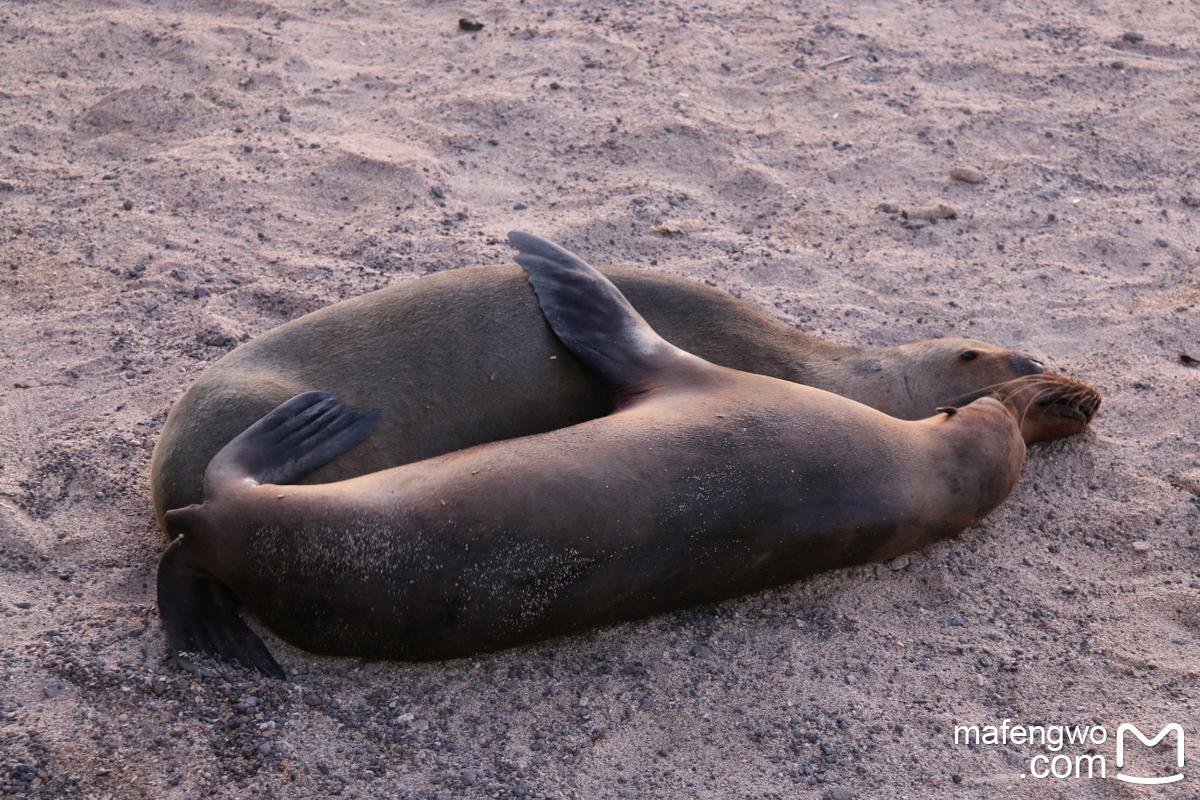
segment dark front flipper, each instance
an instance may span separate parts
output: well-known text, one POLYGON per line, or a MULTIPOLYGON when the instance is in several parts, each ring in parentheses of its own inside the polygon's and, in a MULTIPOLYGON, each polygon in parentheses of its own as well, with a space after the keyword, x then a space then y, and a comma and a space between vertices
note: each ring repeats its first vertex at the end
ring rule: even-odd
POLYGON ((529 233, 511 232, 508 239, 520 252, 514 259, 528 274, 545 317, 557 336, 570 351, 598 373, 616 392, 635 391, 681 357, 692 358, 668 343, 657 334, 610 281, 578 257, 553 243, 529 233))
POLYGON ((286 679, 286 675, 259 638, 236 613, 237 602, 228 588, 199 568, 189 563, 187 556, 187 535, 178 538, 168 547, 160 561, 157 580, 158 603, 168 640, 168 649, 177 666, 187 669, 188 665, 181 660, 180 651, 214 656, 227 661, 234 661, 280 680, 286 679))
POLYGON ((366 438, 378 423, 379 409, 366 412, 358 412, 346 406, 333 396, 323 392, 309 392, 298 395, 274 410, 231 441, 212 459, 205 474, 204 487, 206 499, 226 483, 247 478, 259 483, 291 484, 324 465, 366 438))

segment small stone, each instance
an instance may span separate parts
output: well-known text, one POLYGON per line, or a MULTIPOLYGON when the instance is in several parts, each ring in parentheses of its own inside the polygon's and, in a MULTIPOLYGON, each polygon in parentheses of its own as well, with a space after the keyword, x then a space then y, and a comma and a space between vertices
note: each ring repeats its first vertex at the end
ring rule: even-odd
POLYGON ((303 699, 306 704, 311 707, 317 707, 321 705, 321 699, 314 693, 307 693, 303 699))
POLYGON ((159 678, 154 681, 151 687, 153 693, 157 696, 162 696, 168 689, 168 685, 165 679, 159 678))
POLYGON ((1193 471, 1181 474, 1177 477, 1175 482, 1178 487, 1196 495, 1200 495, 1200 471, 1193 471))
POLYGON ((26 601, 18 602, 13 604, 16 608, 23 609, 29 609, 33 607, 33 603, 26 601))
POLYGON ((46 681, 43 687, 43 691, 46 697, 50 699, 54 699, 60 695, 61 689, 56 679, 51 679, 46 681))
POLYGON ((1125 68, 1125 62, 1118 60, 1116 60, 1110 63, 1110 68, 1117 70, 1121 70, 1125 68))
POLYGON ((641 699, 639 703, 639 709, 642 711, 648 711, 653 709, 656 705, 654 698, 647 696, 641 699))
POLYGON ((852 791, 843 787, 839 787, 830 791, 826 796, 830 800, 855 800, 855 796, 852 791))
POLYGON ((133 201, 127 200, 122 203, 122 208, 127 211, 132 210, 134 206, 133 201))
POLYGON ((949 171, 949 176, 951 179, 971 184, 979 184, 985 182, 986 178, 981 172, 966 168, 954 168, 949 171))
POLYGON ((888 202, 883 202, 876 206, 876 210, 886 213, 900 213, 901 209, 900 207, 888 202))
POLYGON ((1127 42, 1132 43, 1139 43, 1145 40, 1145 36, 1138 32, 1134 32, 1130 31, 1123 34, 1122 39, 1127 42))
POLYGON ((482 30, 485 26, 485 24, 474 19, 468 18, 460 18, 458 21, 458 26, 460 30, 468 32, 476 32, 482 30))
POLYGON ((1159 247, 1165 248, 1169 247, 1169 242, 1166 238, 1159 237, 1154 240, 1154 244, 1159 247))
POLYGON ((1171 643, 1177 645, 1183 645, 1187 644, 1187 640, 1183 637, 1172 637, 1170 640, 1171 643))
POLYGON ((709 647, 704 645, 699 645, 692 648, 691 655, 706 660, 712 659, 716 657, 715 651, 709 647))
POLYGON ((1136 540, 1131 545, 1132 549, 1138 552, 1147 552, 1152 549, 1152 545, 1148 542, 1143 540, 1136 540))
POLYGON ((917 220, 926 220, 957 219, 958 215, 957 210, 946 204, 938 204, 934 206, 908 209, 902 212, 902 216, 906 219, 917 220))
POLYGON ((414 731, 421 732, 428 730, 431 724, 429 720, 422 718, 413 720, 411 726, 414 731))
POLYGON ((526 203, 519 202, 513 205, 513 209, 518 211, 525 210, 529 207, 526 203))
POLYGON ((271 742, 264 742, 258 746, 257 750, 260 755, 265 756, 270 755, 273 749, 273 746, 271 742))
POLYGON ((960 627, 965 626, 965 620, 960 617, 951 617, 946 620, 946 625, 954 627, 960 627))
POLYGON ((910 565, 911 561, 910 557, 906 555, 902 555, 890 561, 889 566, 891 570, 896 571, 902 570, 906 568, 910 565))

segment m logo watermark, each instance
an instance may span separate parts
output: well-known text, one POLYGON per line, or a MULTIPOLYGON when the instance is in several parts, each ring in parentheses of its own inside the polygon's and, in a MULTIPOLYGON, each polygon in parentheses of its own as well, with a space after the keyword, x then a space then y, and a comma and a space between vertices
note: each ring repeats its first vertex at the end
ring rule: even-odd
MULTIPOLYGON (((1123 723, 1118 727, 1116 735, 1116 765, 1118 769, 1124 768, 1124 736, 1126 732, 1132 732, 1146 747, 1153 747, 1165 738, 1169 733, 1173 732, 1177 734, 1177 766, 1181 769, 1184 765, 1184 731, 1181 725, 1176 723, 1168 724, 1152 739, 1143 736, 1139 729, 1130 723, 1123 723)), ((1132 783, 1146 785, 1162 784, 1175 782, 1184 779, 1184 774, 1178 773, 1167 777, 1151 778, 1136 777, 1118 773, 1116 777, 1120 780, 1132 783)))

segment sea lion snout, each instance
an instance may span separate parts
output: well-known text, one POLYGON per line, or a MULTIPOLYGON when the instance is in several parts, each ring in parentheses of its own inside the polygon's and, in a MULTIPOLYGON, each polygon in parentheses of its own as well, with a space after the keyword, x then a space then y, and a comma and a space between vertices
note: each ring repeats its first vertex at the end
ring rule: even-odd
POLYGON ((1013 352, 1009 357, 1012 368, 1016 376, 1038 375, 1045 372, 1044 364, 1038 359, 1031 355, 1020 352, 1013 352))
POLYGON ((993 392, 1012 412, 1027 443, 1057 439, 1082 432, 1094 417, 1100 405, 1100 394, 1090 386, 1054 373, 1043 372, 1010 381, 993 388, 993 392))

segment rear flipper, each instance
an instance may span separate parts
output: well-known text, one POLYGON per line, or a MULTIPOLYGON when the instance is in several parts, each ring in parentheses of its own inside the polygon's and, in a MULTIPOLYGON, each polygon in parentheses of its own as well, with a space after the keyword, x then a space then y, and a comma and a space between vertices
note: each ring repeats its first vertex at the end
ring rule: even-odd
POLYGON ((349 408, 332 395, 324 392, 308 392, 296 396, 272 411, 226 445, 210 462, 204 477, 204 493, 206 498, 228 483, 248 479, 257 483, 290 484, 319 468, 365 439, 378 423, 380 411, 359 412, 349 408))
POLYGON ((160 561, 157 579, 158 603, 168 641, 168 650, 177 666, 188 670, 190 664, 181 655, 181 651, 211 655, 227 661, 233 661, 283 681, 286 675, 261 640, 236 613, 237 601, 227 587, 200 569, 188 563, 186 536, 180 536, 168 547, 160 561))
POLYGON ((666 342, 657 334, 610 281, 578 257, 553 243, 529 233, 511 232, 508 239, 520 252, 514 259, 528 274, 545 317, 557 336, 569 350, 594 370, 619 394, 634 394, 646 388, 648 383, 666 368, 683 360, 705 363, 666 342))
MULTIPOLYGON (((239 481, 280 484, 292 484, 367 438, 378 422, 380 411, 356 412, 325 392, 309 392, 290 399, 228 443, 210 462, 204 478, 204 497, 209 501, 225 487, 239 481)), ((262 642, 237 615, 237 600, 228 587, 211 574, 198 556, 197 543, 205 537, 203 506, 166 511, 165 521, 183 533, 168 547, 160 562, 157 581, 158 598, 169 647, 177 666, 189 668, 178 654, 182 651, 211 655, 256 669, 278 679, 286 676, 262 642)))

